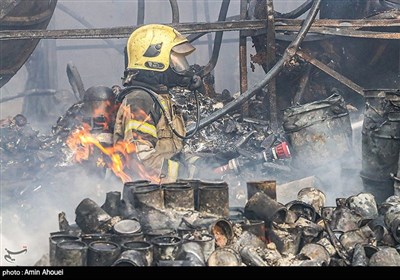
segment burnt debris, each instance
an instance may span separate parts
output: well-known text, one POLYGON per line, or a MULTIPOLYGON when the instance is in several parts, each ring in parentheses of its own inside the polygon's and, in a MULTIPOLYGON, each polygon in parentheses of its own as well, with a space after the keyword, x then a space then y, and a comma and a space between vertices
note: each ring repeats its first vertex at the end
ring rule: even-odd
MULTIPOLYGON (((336 206, 328 208, 325 204, 325 194, 317 188, 302 188, 297 195, 297 199, 284 205, 275 199, 276 193, 271 197, 265 194, 272 191, 257 190, 253 196, 249 198, 245 208, 231 208, 229 212, 211 213, 198 205, 213 203, 221 198, 198 195, 197 199, 192 196, 190 205, 176 208, 165 207, 165 202, 170 200, 163 195, 168 188, 159 188, 163 198, 160 204, 153 204, 151 200, 135 200, 135 196, 142 195, 133 188, 131 196, 125 195, 119 203, 107 204, 112 205, 106 212, 90 199, 83 200, 76 209, 76 225, 72 225, 65 229, 65 216, 59 226, 63 231, 52 233, 50 237, 50 265, 109 266, 261 266, 377 266, 399 265, 400 256, 398 251, 400 214, 400 198, 396 196, 389 197, 383 204, 377 204, 373 195, 369 193, 361 193, 357 195, 337 200, 336 206), (127 213, 122 207, 123 203, 133 205, 131 212, 127 213), (313 192, 313 199, 304 195, 313 192)), ((199 181, 197 186, 200 190, 210 183, 199 181)), ((186 191, 188 184, 181 183, 175 187, 186 191)), ((112 192, 113 197, 119 197, 117 192, 112 192)), ((106 202, 112 195, 108 192, 106 202)), ((224 192, 225 200, 229 195, 224 192)))

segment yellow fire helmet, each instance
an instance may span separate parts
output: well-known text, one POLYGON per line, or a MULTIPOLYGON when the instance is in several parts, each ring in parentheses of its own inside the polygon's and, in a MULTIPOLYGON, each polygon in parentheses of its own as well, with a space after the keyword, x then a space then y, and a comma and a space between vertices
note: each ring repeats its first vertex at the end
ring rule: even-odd
POLYGON ((162 72, 168 69, 170 65, 171 53, 183 56, 187 56, 196 49, 190 44, 186 38, 173 28, 165 25, 155 24, 150 24, 138 28, 131 34, 128 40, 127 45, 128 64, 127 68, 128 70, 135 69, 148 70, 162 72))

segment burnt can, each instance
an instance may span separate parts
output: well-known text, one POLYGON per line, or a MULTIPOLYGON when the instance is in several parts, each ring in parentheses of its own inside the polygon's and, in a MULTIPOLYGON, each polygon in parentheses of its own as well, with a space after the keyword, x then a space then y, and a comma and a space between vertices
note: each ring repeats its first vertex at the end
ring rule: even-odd
POLYGON ((151 185, 143 186, 137 186, 131 189, 131 191, 133 195, 133 201, 134 201, 133 205, 138 209, 153 208, 164 209, 164 197, 163 192, 160 185, 152 184, 151 185))
POLYGON ((345 232, 340 236, 339 240, 347 251, 349 251, 349 252, 353 250, 356 244, 372 244, 376 239, 374 231, 373 232, 369 226, 364 226, 364 227, 357 229, 345 232))
POLYGON ((362 168, 360 175, 363 181, 364 189, 374 195, 377 202, 380 203, 390 196, 394 194, 394 183, 390 174, 397 174, 400 146, 400 90, 396 89, 372 89, 364 91, 366 103, 362 133, 362 168))
POLYGON ((346 207, 337 207, 333 212, 332 216, 331 225, 332 231, 337 232, 341 232, 341 233, 349 231, 356 230, 359 228, 359 222, 361 221, 362 217, 353 211, 352 211, 346 207))
POLYGON ((75 211, 76 217, 75 221, 80 228, 84 233, 89 233, 104 232, 108 230, 108 224, 111 220, 111 216, 106 212, 96 203, 92 199, 86 198, 78 205, 75 211))
POLYGON ((151 243, 144 241, 131 241, 123 243, 122 248, 123 251, 132 250, 138 251, 142 254, 146 261, 147 266, 151 266, 153 263, 153 246, 151 243))
POLYGON ((184 260, 186 261, 186 265, 189 266, 205 266, 205 259, 202 248, 201 247, 199 243, 190 241, 187 241, 182 243, 182 249, 180 254, 177 258, 177 259, 184 260))
POLYGON ((215 250, 215 239, 213 235, 207 234, 191 234, 193 235, 189 235, 185 236, 183 241, 186 243, 187 242, 193 242, 199 244, 203 254, 205 262, 206 261, 207 261, 212 252, 215 250))
POLYGON ((124 201, 133 205, 134 201, 133 200, 132 188, 133 189, 137 186, 146 186, 150 184, 151 182, 147 180, 136 180, 138 181, 126 182, 124 183, 123 187, 123 191, 122 198, 124 201))
POLYGON ((310 243, 303 246, 304 247, 300 250, 299 254, 305 256, 311 260, 318 261, 320 261, 327 266, 330 262, 330 256, 329 252, 325 249, 325 247, 320 244, 314 243, 310 243))
POLYGON ((320 190, 316 188, 311 187, 307 187, 300 190, 297 195, 297 200, 304 202, 308 204, 312 205, 318 215, 321 215, 321 211, 322 209, 325 205, 326 201, 326 197, 324 193, 320 190))
POLYGON ((87 266, 111 266, 115 261, 121 253, 121 246, 116 243, 108 241, 95 241, 90 243, 88 248, 87 259, 87 266))
POLYGON ((287 209, 295 213, 296 213, 297 217, 303 217, 311 221, 316 221, 317 215, 317 214, 313 206, 309 204, 302 201, 297 200, 287 203, 285 206, 287 209))
POLYGON ((254 194, 258 192, 262 192, 264 193, 273 199, 276 200, 277 195, 276 192, 276 181, 274 180, 266 180, 264 181, 259 181, 247 182, 247 198, 250 199, 254 194))
POLYGON ((386 213, 384 219, 386 225, 391 232, 394 239, 398 242, 400 242, 400 204, 396 204, 396 205, 391 206, 386 213))
POLYGON ((127 250, 122 252, 112 265, 113 266, 147 266, 147 262, 144 257, 142 253, 136 250, 127 250))
POLYGON ((112 241, 114 235, 112 234, 107 233, 105 234, 93 233, 95 234, 82 234, 81 236, 81 240, 88 245, 93 242, 96 241, 112 241))
POLYGON ((377 217, 378 215, 378 209, 374 196, 370 193, 360 193, 360 194, 349 197, 346 201, 346 206, 350 209, 354 211, 365 219, 373 219, 377 217))
POLYGON ((378 252, 377 252, 371 256, 369 263, 370 266, 400 266, 400 255, 395 248, 386 247, 380 247, 378 252))
POLYGON ((269 240, 273 242, 280 253, 285 256, 294 255, 298 254, 302 237, 302 231, 297 227, 282 228, 273 225, 267 232, 269 240))
POLYGON ((240 255, 242 260, 246 265, 251 266, 268 266, 267 264, 260 256, 257 252, 255 247, 247 246, 242 246, 240 250, 240 255))
POLYGON ((164 204, 166 208, 175 209, 194 210, 194 192, 193 187, 183 182, 178 183, 172 183, 161 185, 164 193, 164 204))
POLYGON ((209 182, 201 181, 198 193, 198 201, 199 207, 198 211, 219 216, 225 217, 229 217, 229 193, 228 184, 225 182, 209 182))
POLYGON ((199 210, 198 193, 201 181, 200 180, 192 179, 178 179, 177 182, 180 183, 184 183, 193 188, 194 202, 194 206, 195 210, 199 210))
POLYGON ((56 248, 55 255, 55 259, 54 266, 87 266, 87 254, 88 246, 84 242, 75 240, 77 241, 64 241, 57 243, 56 248))
POLYGON ((258 237, 258 238, 264 242, 266 242, 265 227, 265 222, 262 220, 248 220, 240 224, 241 227, 243 231, 246 231, 251 233, 258 237))
POLYGON ((232 223, 228 220, 223 218, 221 218, 212 223, 210 227, 210 232, 214 237, 216 246, 220 247, 224 247, 228 245, 232 242, 234 236, 233 227, 232 223))
POLYGON ((105 211, 112 217, 117 216, 119 215, 121 198, 121 193, 117 191, 114 191, 106 193, 106 198, 105 203, 100 207, 105 211))
POLYGON ((280 224, 285 222, 286 217, 287 213, 287 209, 281 204, 272 199, 264 193, 258 192, 250 198, 250 200, 246 203, 245 208, 245 214, 246 218, 254 220, 263 220, 266 224, 268 226, 273 222, 280 224))
POLYGON ((136 220, 122 220, 120 221, 114 225, 113 230, 115 234, 113 236, 113 241, 121 245, 126 242, 131 241, 140 241, 144 239, 144 235, 141 231, 141 227, 140 223, 136 220))
POLYGON ((310 174, 320 167, 326 166, 327 162, 340 161, 347 159, 352 150, 352 133, 351 124, 348 111, 343 97, 337 94, 334 94, 325 99, 302 105, 295 106, 288 108, 284 111, 283 123, 283 127, 291 145, 292 159, 292 165, 304 174, 310 174))
POLYGON ((57 243, 65 241, 79 241, 80 239, 79 237, 70 235, 62 234, 55 234, 49 237, 49 258, 50 266, 54 266, 55 264, 55 255, 56 247, 57 243))
POLYGON ((165 260, 175 260, 180 253, 181 251, 182 244, 182 240, 180 237, 174 236, 160 236, 152 239, 153 249, 153 253, 154 261, 165 260))
POLYGON ((240 266, 241 264, 241 257, 239 253, 234 249, 230 247, 226 247, 222 248, 219 248, 214 251, 210 256, 207 261, 208 266, 240 266))
POLYGON ((151 243, 154 238, 164 236, 175 236, 177 235, 174 229, 166 228, 162 229, 154 229, 144 232, 145 240, 146 241, 151 243))

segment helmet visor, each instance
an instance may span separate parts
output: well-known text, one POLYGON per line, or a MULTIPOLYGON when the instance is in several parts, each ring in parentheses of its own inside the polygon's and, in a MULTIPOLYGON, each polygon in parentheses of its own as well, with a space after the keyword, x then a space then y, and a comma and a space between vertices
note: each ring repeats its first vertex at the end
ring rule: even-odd
POLYGON ((190 67, 185 54, 177 53, 173 51, 172 50, 170 57, 170 67, 178 74, 186 72, 190 67))

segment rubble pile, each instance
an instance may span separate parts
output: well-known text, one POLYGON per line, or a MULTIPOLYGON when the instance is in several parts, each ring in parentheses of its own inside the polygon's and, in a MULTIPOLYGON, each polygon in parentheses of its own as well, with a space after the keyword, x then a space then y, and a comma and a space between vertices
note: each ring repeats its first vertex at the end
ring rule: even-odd
POLYGON ((20 179, 33 179, 47 169, 44 165, 55 165, 61 157, 58 152, 63 144, 61 140, 54 137, 39 134, 39 131, 33 129, 24 115, 18 114, 12 118, 2 119, 0 125, 0 159, 2 180, 14 182, 16 177, 20 179))
POLYGON ((59 216, 60 232, 50 233, 50 265, 105 266, 306 266, 400 266, 400 197, 392 196, 378 206, 372 193, 362 193, 346 198, 337 198, 335 207, 327 207, 325 194, 317 188, 309 187, 301 189, 297 194, 297 198, 285 204, 279 203, 279 188, 274 181, 252 182, 248 184, 249 198, 244 208, 229 208, 228 193, 228 185, 223 182, 204 182, 195 179, 159 186, 146 181, 125 182, 122 198, 120 192, 107 193, 106 201, 101 207, 89 198, 83 200, 76 208, 76 224, 70 225, 62 212, 59 216), (178 204, 177 197, 189 197, 178 204), (167 191, 176 195, 165 195, 167 191))
MULTIPOLYGON (((246 172, 240 172, 243 170, 257 169, 257 173, 267 175, 272 173, 276 176, 284 178, 284 174, 288 174, 290 170, 289 163, 291 161, 286 158, 273 158, 271 149, 283 142, 287 142, 283 129, 279 131, 272 131, 270 123, 265 117, 265 110, 261 101, 257 99, 251 99, 248 106, 252 108, 249 112, 249 116, 243 118, 240 110, 225 115, 203 129, 199 130, 191 139, 186 140, 186 144, 184 148, 184 152, 190 154, 195 154, 205 159, 210 159, 206 165, 214 167, 225 164, 232 159, 236 159, 240 169, 235 170, 237 174, 242 173, 242 176, 246 176, 246 172)), ((204 118, 216 111, 224 107, 225 104, 235 99, 229 91, 225 90, 221 93, 217 93, 213 96, 204 95, 198 92, 200 117, 204 118)), ((196 103, 191 93, 186 90, 179 88, 175 88, 173 92, 174 99, 178 107, 183 111, 188 127, 195 124, 198 120, 196 118, 196 103)))

